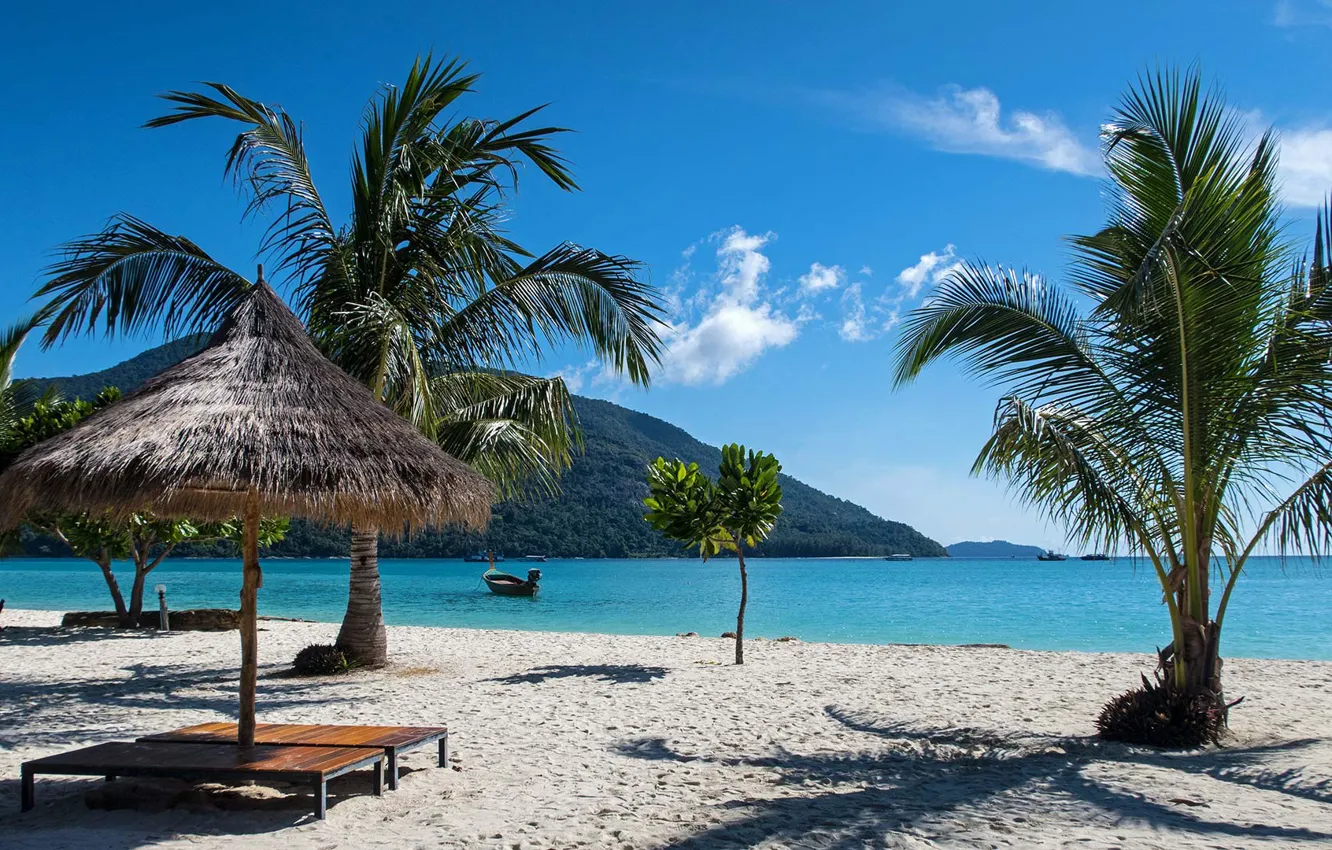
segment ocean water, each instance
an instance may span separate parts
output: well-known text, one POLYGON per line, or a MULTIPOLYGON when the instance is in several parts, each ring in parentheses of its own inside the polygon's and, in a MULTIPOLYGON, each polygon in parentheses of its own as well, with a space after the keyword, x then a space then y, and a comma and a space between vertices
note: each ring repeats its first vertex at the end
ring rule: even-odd
MULTIPOLYGON (((1169 641, 1168 618, 1150 565, 1125 559, 1107 562, 964 559, 895 561, 853 559, 751 559, 746 637, 792 635, 802 640, 859 643, 1000 643, 1033 650, 1148 651, 1169 641)), ((456 560, 386 560, 382 562, 385 620, 390 624, 666 635, 690 631, 712 636, 734 628, 740 588, 735 560, 660 560, 554 560, 539 565, 544 575, 540 593, 533 599, 497 597, 479 581, 485 566, 456 560)), ((1307 559, 1254 558, 1235 590, 1223 635, 1223 655, 1332 661, 1332 574, 1307 559)), ((98 569, 88 561, 45 559, 0 559, 0 595, 10 607, 55 610, 110 608, 109 597, 98 569)), ((337 622, 345 608, 348 566, 345 560, 265 560, 260 614, 337 622)), ((168 560, 150 576, 149 585, 166 584, 170 608, 235 606, 240 586, 239 560, 168 560)), ((521 576, 529 565, 511 560, 502 567, 521 576)), ((122 587, 128 589, 130 571, 123 569, 122 587)))

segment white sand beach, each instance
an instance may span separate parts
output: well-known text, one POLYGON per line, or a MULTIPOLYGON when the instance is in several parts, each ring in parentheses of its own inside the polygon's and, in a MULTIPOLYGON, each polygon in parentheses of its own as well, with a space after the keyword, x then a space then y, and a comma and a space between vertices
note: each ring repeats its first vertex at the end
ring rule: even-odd
POLYGON ((392 668, 329 679, 295 679, 280 675, 302 645, 333 640, 336 625, 271 621, 261 622, 260 721, 446 725, 452 730, 453 769, 439 769, 428 750, 407 755, 401 789, 375 799, 367 776, 352 774, 331 783, 328 820, 314 821, 303 795, 264 788, 186 790, 182 783, 118 780, 113 793, 99 780, 39 776, 35 811, 18 814, 20 762, 66 749, 235 716, 239 652, 237 633, 130 634, 57 628, 57 613, 6 610, 0 635, 0 846, 7 848, 309 848, 362 847, 436 848, 1019 847, 1223 848, 1332 845, 1332 663, 1230 659, 1226 668, 1230 693, 1246 699, 1231 715, 1235 737, 1226 748, 1178 755, 1099 743, 1092 736, 1092 719, 1106 698, 1133 685, 1150 656, 962 648, 749 642, 744 668, 731 667, 729 640, 391 627, 392 668))

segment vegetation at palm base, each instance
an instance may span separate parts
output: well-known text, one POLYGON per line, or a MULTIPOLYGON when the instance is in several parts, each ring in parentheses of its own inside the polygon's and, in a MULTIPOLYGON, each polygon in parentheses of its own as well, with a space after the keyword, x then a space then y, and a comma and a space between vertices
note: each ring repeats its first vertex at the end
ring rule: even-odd
POLYGON ((723 446, 718 479, 715 483, 700 471, 698 464, 658 457, 648 468, 648 481, 651 495, 643 501, 648 509, 644 519, 653 527, 669 538, 697 550, 705 561, 725 550, 736 553, 741 581, 741 592, 735 636, 735 664, 743 665, 744 619, 748 596, 747 574, 744 548, 753 547, 768 536, 782 510, 782 488, 779 482, 780 465, 774 456, 746 449, 737 443, 723 446))
MULTIPOLYGON (((166 95, 174 110, 148 123, 152 128, 209 118, 241 125, 226 155, 225 169, 249 199, 247 215, 268 217, 262 249, 284 281, 289 300, 322 352, 450 453, 494 480, 505 493, 555 489, 579 439, 569 394, 560 378, 538 378, 504 371, 542 356, 552 346, 579 343, 614 370, 645 386, 660 348, 657 296, 634 261, 567 243, 535 256, 503 235, 507 198, 516 190, 519 170, 527 164, 563 191, 578 188, 566 163, 552 146, 562 128, 525 126, 540 107, 504 120, 448 118, 478 80, 457 62, 415 61, 403 85, 382 87, 363 113, 361 142, 352 161, 351 216, 337 225, 326 210, 306 158, 302 126, 280 108, 254 101, 221 84, 166 95)), ((162 327, 169 338, 182 330, 210 330, 252 286, 244 276, 215 261, 191 239, 170 235, 131 215, 121 215, 104 232, 73 241, 38 295, 50 300, 46 343, 103 326, 107 332, 134 333, 162 327)), ((380 602, 377 528, 354 528, 349 602, 338 643, 367 665, 386 661, 387 643, 380 602)))
POLYGON ((300 650, 293 660, 292 671, 297 676, 324 676, 339 675, 351 672, 359 666, 355 659, 351 657, 338 646, 322 644, 311 644, 300 650))
POLYGON ((1095 234, 1071 238, 1074 260, 1069 277, 1073 293, 1029 273, 971 264, 955 272, 907 321, 898 349, 897 384, 911 382, 928 364, 951 354, 979 376, 1005 387, 990 436, 973 469, 1003 479, 1087 546, 1109 551, 1125 539, 1154 566, 1169 615, 1172 639, 1160 655, 1159 678, 1174 697, 1192 705, 1198 695, 1224 710, 1220 638, 1228 607, 1247 558, 1266 539, 1280 552, 1324 553, 1332 539, 1332 433, 1326 413, 1332 394, 1332 300, 1328 239, 1321 215, 1311 257, 1283 241, 1275 182, 1278 148, 1269 133, 1250 146, 1238 118, 1215 92, 1204 92, 1197 73, 1162 72, 1130 89, 1103 134, 1109 186, 1108 223, 1095 234), (1076 296, 1091 303, 1084 313, 1076 296))
MULTIPOLYGON (((585 444, 561 479, 559 494, 533 493, 497 504, 488 531, 478 534, 455 528, 433 529, 399 539, 380 540, 379 553, 386 557, 458 557, 487 549, 512 555, 538 553, 557 557, 622 558, 679 556, 680 548, 642 520, 642 499, 649 493, 641 472, 656 456, 677 457, 713 469, 721 463, 720 449, 704 444, 671 423, 603 401, 573 395, 573 407, 585 444)), ((783 473, 783 522, 752 550, 753 555, 771 557, 881 556, 901 552, 921 557, 941 557, 948 554, 942 546, 907 525, 883 519, 850 502, 829 496, 783 473)), ((265 549, 266 554, 289 557, 346 557, 346 530, 293 519, 286 537, 265 549)), ((176 556, 231 557, 235 553, 226 542, 184 544, 174 551, 176 556)), ((24 553, 35 556, 67 554, 65 548, 50 536, 28 536, 23 543, 24 553)), ((154 353, 168 350, 179 359, 198 350, 167 345, 145 352, 130 362, 148 359, 166 368, 177 360, 159 360, 154 353)), ((34 389, 89 386, 83 375, 34 381, 34 389)), ((130 391, 138 386, 116 366, 98 374, 130 391)))
MULTIPOLYGON (((99 517, 83 513, 64 514, 43 512, 30 514, 25 522, 26 539, 21 535, 19 546, 31 542, 33 532, 55 538, 75 556, 89 559, 98 566, 107 585, 118 620, 123 627, 135 627, 140 623, 148 575, 180 545, 214 542, 224 545, 226 554, 237 554, 242 529, 237 521, 197 522, 186 519, 164 519, 145 512, 132 514, 124 518, 99 517), (134 565, 130 597, 127 605, 114 571, 114 562, 128 560, 134 565)), ((81 399, 65 400, 48 396, 32 404, 31 412, 10 424, 0 439, 0 473, 24 450, 73 427, 84 418, 121 398, 117 388, 105 387, 90 401, 81 399)), ((267 546, 282 540, 289 524, 286 519, 268 518, 262 521, 258 539, 267 546)))

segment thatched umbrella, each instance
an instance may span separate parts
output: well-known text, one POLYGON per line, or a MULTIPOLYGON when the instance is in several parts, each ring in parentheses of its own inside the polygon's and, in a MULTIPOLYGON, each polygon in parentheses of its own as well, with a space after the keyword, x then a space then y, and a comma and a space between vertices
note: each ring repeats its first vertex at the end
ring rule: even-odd
POLYGON ((261 581, 257 544, 260 514, 304 517, 320 521, 403 530, 454 522, 480 528, 487 522, 494 493, 489 481, 441 450, 318 352, 298 319, 263 280, 262 271, 251 293, 235 308, 203 351, 156 376, 135 392, 69 430, 24 452, 0 478, 0 528, 15 528, 32 509, 122 516, 141 511, 211 521, 243 516, 242 660, 239 729, 241 743, 253 743, 257 647, 256 601, 261 581))

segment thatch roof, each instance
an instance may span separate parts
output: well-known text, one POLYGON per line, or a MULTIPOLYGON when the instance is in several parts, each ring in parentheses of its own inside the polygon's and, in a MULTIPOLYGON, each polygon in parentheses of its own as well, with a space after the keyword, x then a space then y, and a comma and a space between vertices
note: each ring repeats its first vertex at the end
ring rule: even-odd
POLYGON ((229 317, 203 351, 154 377, 138 390, 71 429, 24 452, 0 478, 0 529, 18 525, 30 509, 125 513, 146 510, 165 516, 222 519, 239 516, 247 487, 258 488, 263 514, 379 527, 391 535, 413 527, 451 523, 484 526, 495 492, 487 480, 437 447, 319 353, 299 320, 262 280, 229 317))

